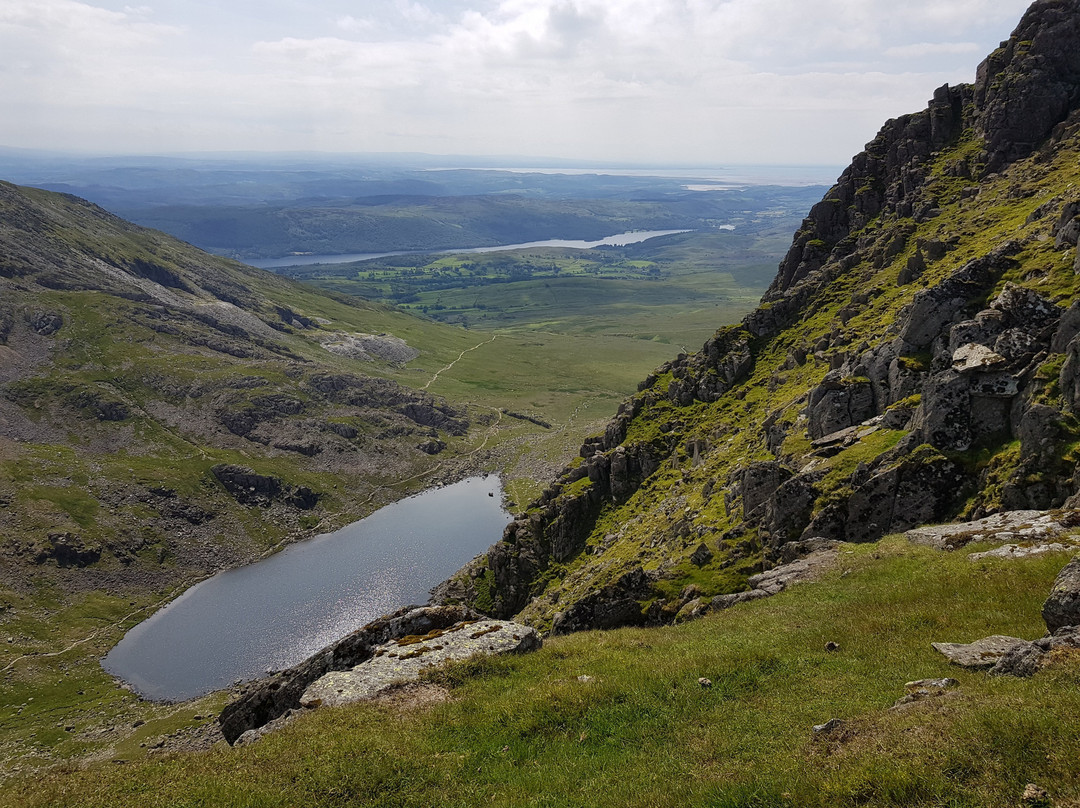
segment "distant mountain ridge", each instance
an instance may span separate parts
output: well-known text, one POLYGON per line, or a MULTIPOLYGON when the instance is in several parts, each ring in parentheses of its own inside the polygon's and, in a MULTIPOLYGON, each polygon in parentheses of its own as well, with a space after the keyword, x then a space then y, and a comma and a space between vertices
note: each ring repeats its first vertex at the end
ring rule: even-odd
POLYGON ((723 328, 697 354, 683 355, 655 371, 601 434, 586 440, 578 457, 484 557, 437 590, 441 602, 464 602, 496 616, 517 616, 557 632, 677 621, 734 603, 754 573, 814 548, 820 539, 867 541, 928 522, 974 518, 1006 509, 1080 507, 1080 304, 1077 300, 1080 268, 1080 1, 1036 0, 1009 39, 981 64, 975 84, 939 88, 926 110, 889 121, 807 216, 761 305, 739 325, 723 328))

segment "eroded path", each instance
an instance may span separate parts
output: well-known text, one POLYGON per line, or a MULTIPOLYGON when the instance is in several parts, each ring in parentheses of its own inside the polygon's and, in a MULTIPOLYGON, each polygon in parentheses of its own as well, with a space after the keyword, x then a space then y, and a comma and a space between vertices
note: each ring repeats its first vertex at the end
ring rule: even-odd
POLYGON ((427 390, 438 379, 441 374, 449 370, 468 353, 472 352, 494 341, 498 338, 498 334, 494 334, 490 339, 480 343, 468 349, 463 350, 456 359, 435 373, 434 376, 420 389, 427 390))

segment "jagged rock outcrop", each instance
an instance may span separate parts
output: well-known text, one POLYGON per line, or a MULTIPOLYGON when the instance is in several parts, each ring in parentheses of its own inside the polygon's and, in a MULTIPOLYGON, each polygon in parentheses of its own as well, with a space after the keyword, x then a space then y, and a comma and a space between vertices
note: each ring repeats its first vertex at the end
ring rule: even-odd
POLYGON ((375 647, 370 658, 348 670, 329 671, 306 687, 299 704, 308 709, 325 706, 339 706, 368 699, 393 687, 417 680, 424 670, 449 661, 462 660, 478 655, 485 656, 525 653, 538 649, 543 644, 536 630, 511 622, 492 620, 465 620, 445 628, 435 628, 422 635, 408 635, 393 638, 375 647))
POLYGON ((377 647, 391 640, 411 636, 423 636, 433 631, 444 630, 464 621, 480 619, 480 615, 465 607, 406 607, 366 625, 293 667, 245 685, 239 696, 223 709, 218 720, 224 737, 231 744, 247 731, 255 730, 284 715, 287 711, 301 708, 300 699, 311 684, 329 672, 348 670, 371 658, 377 647))
POLYGON ((218 464, 211 468, 212 474, 233 497, 242 504, 268 506, 274 501, 283 502, 301 510, 310 510, 317 505, 321 495, 305 486, 292 486, 271 475, 261 475, 245 467, 229 464, 218 464))

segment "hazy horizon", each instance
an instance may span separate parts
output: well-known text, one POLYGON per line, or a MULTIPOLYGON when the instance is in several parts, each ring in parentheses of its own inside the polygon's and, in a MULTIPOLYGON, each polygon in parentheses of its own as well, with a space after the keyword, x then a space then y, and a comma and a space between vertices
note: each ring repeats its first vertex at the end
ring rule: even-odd
POLYGON ((213 153, 416 153, 465 156, 520 154, 606 165, 846 165, 888 118, 922 109, 938 85, 973 80, 977 64, 1015 27, 1029 0, 917 0, 901 5, 871 0, 393 0, 360 6, 347 0, 239 0, 218 6, 184 0, 160 0, 135 6, 120 0, 8 0, 0 7, 1 143, 6 147, 130 155, 213 153))

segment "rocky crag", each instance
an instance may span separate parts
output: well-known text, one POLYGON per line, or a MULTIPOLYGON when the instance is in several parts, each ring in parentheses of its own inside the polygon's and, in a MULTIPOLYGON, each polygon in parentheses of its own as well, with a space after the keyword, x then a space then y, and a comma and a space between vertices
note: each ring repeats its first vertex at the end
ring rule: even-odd
POLYGON ((633 624, 663 624, 702 613, 714 598, 750 591, 749 577, 831 540, 870 541, 929 522, 975 519, 1007 510, 1080 507, 1077 445, 1080 438, 1080 254, 1080 1, 1037 0, 1011 36, 979 66, 975 84, 938 88, 926 110, 889 121, 807 216, 761 305, 738 325, 723 328, 694 355, 681 355, 648 377, 601 434, 585 440, 578 459, 507 530, 502 540, 434 593, 436 601, 466 603, 490 615, 519 618, 555 632, 633 624))

